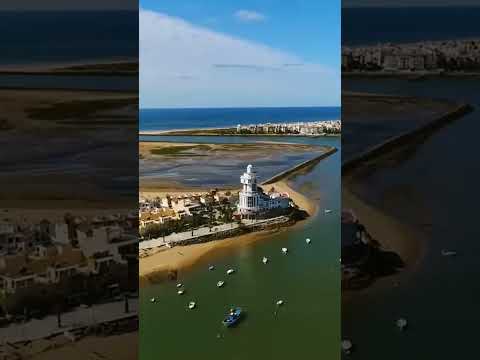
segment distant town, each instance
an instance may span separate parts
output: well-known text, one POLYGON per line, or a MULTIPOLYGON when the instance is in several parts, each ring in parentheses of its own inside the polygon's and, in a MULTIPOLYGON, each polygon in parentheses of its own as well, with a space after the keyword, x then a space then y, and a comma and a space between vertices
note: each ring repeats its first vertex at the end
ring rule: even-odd
POLYGON ((342 72, 358 72, 362 71, 375 72, 467 72, 480 72, 480 40, 471 40, 426 41, 407 44, 394 44, 388 43, 375 45, 352 47, 346 46, 342 47, 342 72))
POLYGON ((322 120, 320 121, 297 122, 279 123, 273 123, 253 124, 243 125, 239 124, 235 127, 223 128, 198 129, 149 131, 141 131, 139 135, 151 135, 174 136, 180 135, 184 136, 188 135, 201 136, 231 136, 254 135, 266 135, 273 136, 277 135, 284 136, 320 136, 341 135, 341 120, 322 120))
POLYGON ((303 122, 283 123, 269 123, 261 124, 241 125, 237 125, 237 133, 242 134, 276 134, 309 135, 316 135, 339 134, 341 133, 341 120, 328 120, 326 121, 303 122))

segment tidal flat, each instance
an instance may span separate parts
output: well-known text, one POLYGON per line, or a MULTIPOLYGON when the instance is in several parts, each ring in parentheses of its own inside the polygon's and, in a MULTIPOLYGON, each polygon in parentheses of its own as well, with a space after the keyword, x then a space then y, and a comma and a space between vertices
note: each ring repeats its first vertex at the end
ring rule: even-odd
POLYGON ((239 183, 239 177, 246 166, 250 163, 255 163, 260 181, 264 181, 279 173, 305 161, 312 159, 328 151, 332 147, 306 144, 271 142, 260 142, 236 144, 226 144, 151 142, 141 142, 139 147, 140 167, 140 186, 141 192, 190 189, 229 188, 237 188, 239 183))
POLYGON ((75 207, 104 206, 107 199, 111 207, 121 207, 125 200, 129 207, 136 195, 128 191, 134 188, 131 169, 137 166, 136 123, 136 114, 138 95, 132 92, 118 92, 62 90, 0 89, 0 105, 3 111, 0 121, 3 125, 0 134, 2 176, 0 180, 0 199, 3 206, 15 208, 22 207, 33 208, 37 203, 44 205, 48 202, 51 206, 67 208, 75 207))

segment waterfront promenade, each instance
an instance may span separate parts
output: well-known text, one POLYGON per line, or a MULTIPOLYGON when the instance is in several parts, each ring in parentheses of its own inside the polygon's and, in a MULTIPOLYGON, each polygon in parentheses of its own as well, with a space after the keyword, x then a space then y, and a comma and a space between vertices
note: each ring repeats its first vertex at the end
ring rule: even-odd
MULTIPOLYGON (((139 245, 139 250, 146 250, 160 247, 168 245, 172 246, 189 243, 201 242, 202 238, 209 237, 229 237, 229 234, 238 232, 241 225, 235 222, 215 226, 211 228, 207 227, 202 227, 193 231, 193 236, 191 230, 186 232, 174 233, 167 236, 149 240, 141 241, 139 245)), ((281 224, 289 221, 289 217, 285 216, 273 217, 275 218, 256 220, 251 220, 243 219, 242 223, 245 229, 252 230, 257 226, 262 227, 278 224, 281 224)))
POLYGON ((15 343, 20 341, 24 341, 40 339, 59 334, 76 329, 91 326, 135 316, 138 311, 138 298, 131 298, 129 301, 129 312, 125 314, 125 304, 123 300, 96 305, 89 307, 79 307, 72 311, 61 314, 61 327, 58 328, 57 315, 51 315, 41 319, 34 319, 30 320, 26 323, 15 323, 5 327, 0 328, 0 338, 2 342, 15 343))

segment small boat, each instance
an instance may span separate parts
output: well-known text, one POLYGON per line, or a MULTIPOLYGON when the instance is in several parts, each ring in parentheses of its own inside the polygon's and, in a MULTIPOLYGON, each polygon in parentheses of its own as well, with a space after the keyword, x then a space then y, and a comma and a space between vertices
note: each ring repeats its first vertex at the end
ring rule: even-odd
POLYGON ((347 339, 343 340, 342 339, 341 345, 342 349, 345 353, 346 354, 350 354, 353 348, 353 345, 351 341, 347 339))
POLYGON ((328 214, 332 212, 333 211, 329 209, 325 209, 324 212, 326 214, 328 214))
POLYGON ((215 269, 216 268, 212 265, 210 265, 208 269, 211 271, 215 269))
POLYGON ((441 252, 442 256, 453 256, 457 255, 457 252, 456 251, 448 250, 443 249, 441 252))
POLYGON ((226 273, 229 275, 234 273, 236 271, 233 269, 228 269, 226 273))
POLYGON ((181 283, 179 283, 175 286, 178 288, 182 287, 184 285, 181 283))
POLYGON ((156 300, 154 297, 150 299, 150 302, 154 303, 156 300))
POLYGON ((230 310, 229 314, 226 316, 222 322, 224 326, 229 327, 233 326, 234 325, 241 319, 242 315, 242 309, 238 307, 237 308, 231 309, 230 310))
POLYGON ((268 263, 268 258, 264 257, 263 256, 262 261, 265 265, 266 264, 268 263))
POLYGON ((287 254, 288 250, 286 247, 284 247, 280 250, 285 254, 287 254))
POLYGON ((183 290, 178 290, 177 293, 179 295, 183 295, 185 291, 183 290))
POLYGON ((218 281, 217 283, 217 287, 219 287, 219 288, 223 286, 225 283, 224 281, 218 281))
POLYGON ((283 300, 280 300, 276 301, 276 303, 277 306, 281 306, 285 303, 284 302, 283 300))
POLYGON ((306 238, 306 240, 305 240, 307 244, 310 244, 311 243, 311 239, 310 238, 306 238))
POLYGON ((396 323, 397 327, 401 330, 403 330, 407 327, 407 323, 408 324, 406 319, 405 318, 401 318, 396 321, 396 323))
POLYGON ((194 301, 190 301, 192 302, 189 302, 188 307, 190 309, 194 309, 196 307, 196 303, 194 301))

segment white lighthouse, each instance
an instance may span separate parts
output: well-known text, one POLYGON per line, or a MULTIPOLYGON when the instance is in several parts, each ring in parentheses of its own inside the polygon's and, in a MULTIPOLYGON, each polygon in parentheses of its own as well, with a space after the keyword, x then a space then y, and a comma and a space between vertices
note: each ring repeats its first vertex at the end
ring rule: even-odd
POLYGON ((238 211, 242 216, 254 214, 278 208, 286 208, 290 206, 290 200, 287 194, 283 194, 275 193, 268 195, 263 192, 261 188, 257 187, 257 180, 255 172, 252 165, 248 165, 245 173, 239 178, 242 185, 242 189, 239 193, 238 211))

